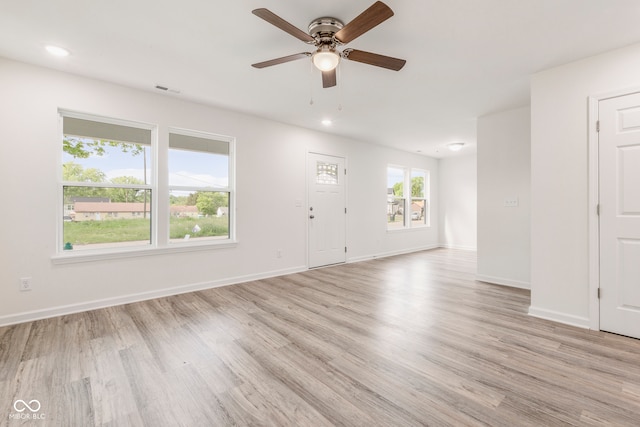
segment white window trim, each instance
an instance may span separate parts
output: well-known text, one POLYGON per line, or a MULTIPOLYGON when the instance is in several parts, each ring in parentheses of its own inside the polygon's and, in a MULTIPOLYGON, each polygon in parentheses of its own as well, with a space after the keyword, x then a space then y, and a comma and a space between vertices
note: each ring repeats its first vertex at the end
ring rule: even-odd
MULTIPOLYGON (((85 250, 76 252, 72 251, 63 251, 63 222, 64 210, 62 170, 62 155, 57 155, 57 200, 55 204, 56 232, 55 252, 51 257, 52 264, 58 265, 148 256, 229 248, 237 247, 238 242, 236 238, 235 149, 235 138, 216 134, 173 127, 168 128, 166 135, 168 140, 169 131, 192 136, 218 139, 229 143, 229 181, 227 189, 217 189, 213 191, 228 191, 230 195, 229 206, 229 239, 176 242, 169 244, 168 215, 168 172, 163 173, 163 182, 160 182, 159 163, 167 165, 168 141, 160 151, 157 125, 63 109, 58 109, 58 144, 64 139, 63 123, 64 117, 68 117, 102 122, 109 124, 128 126, 151 131, 151 153, 150 160, 152 169, 150 179, 151 183, 146 185, 136 185, 114 184, 109 186, 127 188, 149 188, 152 193, 151 201, 152 223, 150 244, 85 250), (160 211, 160 200, 167 202, 167 209, 160 211), (159 232, 163 223, 167 225, 163 233, 159 232)), ((100 183, 73 183, 78 186, 101 187, 100 183)))
POLYGON ((120 248, 97 250, 87 250, 71 254, 61 253, 52 256, 51 260, 54 265, 59 265, 110 260, 160 255, 169 254, 194 252, 221 249, 233 248, 238 245, 238 241, 230 241, 226 239, 216 244, 209 240, 204 242, 193 242, 187 245, 179 243, 163 247, 152 247, 142 246, 126 248, 120 248))
MULTIPOLYGON (((224 192, 229 192, 229 205, 228 209, 229 223, 229 239, 221 239, 217 244, 214 239, 179 241, 169 242, 169 222, 167 219, 166 230, 167 245, 176 246, 188 246, 193 245, 197 246, 206 245, 205 242, 215 246, 223 245, 226 243, 234 243, 236 240, 236 218, 235 169, 235 138, 228 136, 176 127, 168 127, 167 136, 171 133, 226 142, 229 144, 229 159, 228 182, 227 187, 206 187, 198 188, 199 191, 224 192)), ((167 176, 167 189, 166 194, 173 190, 192 190, 192 187, 178 186, 170 186, 168 183, 168 174, 167 176)), ((169 149, 167 141, 167 154, 169 149)))
POLYGON ((430 172, 427 170, 419 168, 409 168, 408 179, 408 189, 411 190, 411 183, 412 175, 414 171, 424 174, 424 195, 422 198, 414 197, 410 197, 409 202, 409 228, 411 229, 430 228, 430 222, 431 217, 430 212, 430 191, 428 191, 430 188, 430 172), (424 221, 422 224, 414 225, 410 218, 412 213, 410 208, 413 203, 413 200, 424 200, 426 208, 424 214, 424 221))
POLYGON ((404 201, 403 212, 405 213, 403 216, 404 223, 402 227, 398 228, 389 228, 387 221, 386 230, 389 233, 408 232, 427 229, 431 227, 430 214, 431 205, 430 200, 430 171, 422 168, 415 168, 394 164, 388 164, 386 170, 387 178, 388 180, 388 169, 391 168, 399 169, 403 171, 403 194, 404 201), (424 198, 415 198, 411 196, 411 179, 412 171, 418 171, 425 174, 425 194, 424 198), (411 220, 411 207, 413 199, 424 200, 427 207, 425 211, 425 223, 417 225, 414 225, 411 220), (407 198, 406 194, 410 194, 407 198))

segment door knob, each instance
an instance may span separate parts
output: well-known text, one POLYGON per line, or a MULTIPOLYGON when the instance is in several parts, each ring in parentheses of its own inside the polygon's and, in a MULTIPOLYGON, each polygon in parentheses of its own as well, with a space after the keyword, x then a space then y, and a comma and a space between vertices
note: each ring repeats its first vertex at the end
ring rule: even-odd
POLYGON ((310 215, 309 217, 310 219, 314 219, 316 217, 314 215, 310 215))

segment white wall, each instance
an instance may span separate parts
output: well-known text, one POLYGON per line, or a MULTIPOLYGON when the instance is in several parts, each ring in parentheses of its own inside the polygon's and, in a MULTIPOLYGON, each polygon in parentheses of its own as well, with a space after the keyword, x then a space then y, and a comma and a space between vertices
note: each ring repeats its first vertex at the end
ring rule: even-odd
POLYGON ((530 211, 531 207, 530 154, 531 141, 530 134, 530 107, 523 107, 480 117, 477 128, 478 162, 478 280, 524 288, 530 288, 530 211), (518 203, 517 207, 505 207, 505 199, 517 199, 518 203))
POLYGON ((613 91, 640 87, 640 43, 631 46, 537 73, 531 79, 532 137, 532 289, 530 314, 588 328, 592 316, 598 316, 597 310, 591 313, 589 307, 594 295, 589 296, 588 219, 588 128, 587 97, 613 91))
POLYGON ((348 164, 347 187, 348 226, 347 230, 348 262, 438 246, 437 193, 438 160, 291 126, 189 102, 161 94, 141 91, 7 60, 0 58, 0 179, 4 183, 0 225, 0 325, 96 307, 303 270, 307 266, 306 207, 296 207, 295 199, 306 200, 305 177, 306 155, 309 150, 345 156, 348 164), (209 132, 236 137, 237 161, 237 247, 61 265, 52 263, 51 257, 55 254, 58 162, 60 154, 59 108, 159 125, 160 138, 172 126, 209 132), (432 179, 432 227, 394 234, 386 232, 386 167, 389 163, 430 170, 432 179), (18 292, 18 278, 33 277, 33 291, 18 292), (282 258, 276 258, 276 249, 282 249, 282 258))
POLYGON ((439 164, 439 224, 440 246, 450 248, 476 250, 477 244, 477 157, 475 153, 469 155, 440 159, 439 164))

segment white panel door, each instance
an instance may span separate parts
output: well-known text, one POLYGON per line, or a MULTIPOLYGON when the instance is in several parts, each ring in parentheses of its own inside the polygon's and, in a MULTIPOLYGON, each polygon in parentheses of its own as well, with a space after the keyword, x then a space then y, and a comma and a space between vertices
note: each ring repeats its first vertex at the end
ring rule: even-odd
POLYGON ((599 101, 599 118, 600 122, 599 145, 600 240, 600 329, 624 335, 640 338, 640 94, 633 94, 599 101))
POLYGON ((312 153, 308 155, 308 201, 309 261, 309 268, 345 262, 346 258, 346 213, 345 190, 345 163, 343 158, 312 153))

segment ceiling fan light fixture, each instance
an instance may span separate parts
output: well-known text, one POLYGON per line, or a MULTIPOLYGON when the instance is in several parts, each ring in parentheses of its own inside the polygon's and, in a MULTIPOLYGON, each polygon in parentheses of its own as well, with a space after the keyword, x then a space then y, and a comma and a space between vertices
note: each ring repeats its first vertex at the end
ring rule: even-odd
POLYGON ((459 151, 463 148, 465 144, 462 142, 455 142, 448 144, 448 149, 451 151, 459 151))
POLYGON ((335 69, 338 65, 340 61, 340 55, 333 49, 327 46, 321 46, 312 56, 312 60, 314 65, 321 71, 330 71, 335 69))

